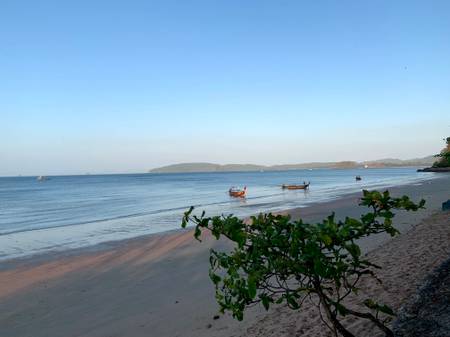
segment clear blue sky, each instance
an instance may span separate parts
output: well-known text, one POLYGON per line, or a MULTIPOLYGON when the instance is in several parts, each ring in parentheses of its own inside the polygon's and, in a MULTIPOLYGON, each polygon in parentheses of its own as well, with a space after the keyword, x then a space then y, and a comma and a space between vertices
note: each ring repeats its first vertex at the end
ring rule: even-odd
POLYGON ((435 153, 443 147, 442 137, 450 136, 450 1, 344 1, 166 1, 47 1, 2 0, 0 6, 0 175, 33 174, 60 174, 108 172, 143 172, 152 167, 179 162, 205 161, 223 163, 249 163, 268 164, 347 160, 366 160, 386 157, 411 158, 435 153))

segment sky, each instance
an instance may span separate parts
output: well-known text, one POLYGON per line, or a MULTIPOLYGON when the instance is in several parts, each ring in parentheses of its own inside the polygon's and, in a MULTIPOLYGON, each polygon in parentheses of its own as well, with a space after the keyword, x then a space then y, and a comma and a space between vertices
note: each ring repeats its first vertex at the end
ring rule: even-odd
POLYGON ((450 135, 450 1, 337 0, 333 1, 217 1, 85 0, 69 1, 41 1, 0 0, 0 175, 31 175, 144 172, 151 168, 181 162, 281 164, 317 161, 368 160, 391 157, 403 159, 421 157, 436 153, 444 146, 443 138, 450 135))

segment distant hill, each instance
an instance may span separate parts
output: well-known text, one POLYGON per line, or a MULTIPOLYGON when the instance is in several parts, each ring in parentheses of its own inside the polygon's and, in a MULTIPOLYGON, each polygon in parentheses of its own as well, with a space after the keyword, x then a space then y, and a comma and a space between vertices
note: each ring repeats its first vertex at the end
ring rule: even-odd
POLYGON ((223 165, 211 163, 182 163, 156 168, 149 171, 151 173, 177 173, 200 172, 222 172, 245 171, 274 171, 321 168, 336 169, 345 169, 363 167, 365 166, 378 168, 383 167, 419 166, 424 166, 431 165, 436 159, 432 156, 407 160, 393 159, 383 159, 372 161, 367 161, 359 163, 353 161, 331 162, 318 162, 295 164, 277 165, 269 166, 249 164, 229 164, 223 165))
POLYGON ((370 167, 378 167, 413 166, 424 166, 431 165, 436 159, 433 155, 422 158, 418 158, 405 160, 395 159, 390 158, 377 160, 373 161, 367 161, 362 163, 363 165, 367 165, 370 167))

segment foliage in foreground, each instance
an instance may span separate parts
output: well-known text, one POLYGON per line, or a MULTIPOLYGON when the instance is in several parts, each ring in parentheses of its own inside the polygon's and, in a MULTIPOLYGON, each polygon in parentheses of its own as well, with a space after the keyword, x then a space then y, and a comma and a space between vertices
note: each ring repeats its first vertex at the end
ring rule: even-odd
POLYGON ((434 156, 439 158, 433 165, 433 167, 450 167, 450 137, 446 137, 448 138, 444 139, 446 142, 446 148, 445 148, 438 154, 434 156))
POLYGON ((398 233, 393 224, 394 210, 416 211, 424 206, 425 201, 421 200, 418 204, 413 203, 407 196, 392 198, 387 190, 385 193, 364 191, 360 204, 367 207, 371 210, 358 219, 346 217, 344 221, 336 221, 334 213, 320 223, 308 224, 300 220, 292 222, 289 216, 266 214, 261 214, 247 222, 232 215, 208 217, 193 215, 193 206, 184 214, 182 228, 186 227, 189 222, 195 225, 195 238, 200 241, 202 230, 209 230, 216 239, 224 236, 236 244, 231 252, 210 251, 210 277, 216 288, 216 297, 222 312, 230 311, 235 319, 242 320, 245 308, 259 302, 267 309, 274 303, 279 304, 284 303, 292 309, 301 309, 304 299, 315 297, 318 301, 319 308, 325 312, 326 316, 323 320, 336 336, 340 334, 346 337, 354 337, 340 322, 342 317, 351 315, 371 321, 388 336, 392 336, 392 331, 384 325, 394 313, 388 306, 378 303, 372 299, 366 299, 361 302, 366 309, 362 311, 356 311, 344 305, 344 299, 358 291, 358 283, 363 275, 376 278, 374 270, 379 267, 373 264, 363 256, 356 240, 370 235, 380 233, 387 233, 392 236, 398 233))

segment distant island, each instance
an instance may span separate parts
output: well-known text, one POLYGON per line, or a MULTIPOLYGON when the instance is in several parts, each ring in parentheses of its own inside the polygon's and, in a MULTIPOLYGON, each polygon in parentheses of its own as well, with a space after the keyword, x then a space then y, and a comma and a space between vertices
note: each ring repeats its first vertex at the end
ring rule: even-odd
POLYGON ((165 166, 149 170, 149 173, 178 173, 211 172, 224 172, 247 171, 278 171, 304 169, 316 169, 320 168, 331 169, 341 169, 362 168, 366 167, 371 168, 396 167, 412 166, 416 167, 432 165, 435 159, 434 156, 426 156, 428 157, 405 160, 395 159, 383 159, 371 161, 359 162, 352 161, 330 162, 316 162, 295 164, 277 165, 270 166, 250 164, 227 164, 223 165, 211 163, 204 163, 200 162, 194 163, 183 163, 165 166))

